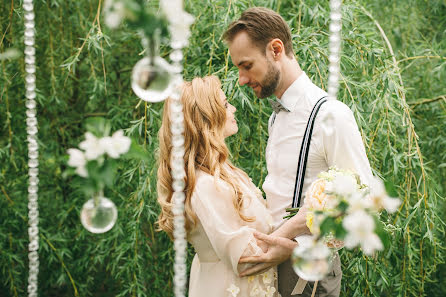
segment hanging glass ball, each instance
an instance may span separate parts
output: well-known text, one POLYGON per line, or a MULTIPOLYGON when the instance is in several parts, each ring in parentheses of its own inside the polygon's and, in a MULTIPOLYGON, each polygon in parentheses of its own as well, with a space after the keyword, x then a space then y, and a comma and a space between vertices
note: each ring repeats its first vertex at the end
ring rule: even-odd
POLYGON ((298 275, 304 279, 310 281, 322 280, 332 269, 332 265, 334 254, 333 250, 329 249, 323 242, 315 242, 311 236, 306 236, 308 237, 299 238, 299 246, 294 249, 292 257, 293 268, 298 275))
POLYGON ((160 57, 155 57, 152 64, 150 57, 145 57, 136 63, 132 72, 132 81, 131 86, 136 95, 142 100, 150 102, 159 102, 164 100, 171 94, 172 90, 173 75, 171 69, 172 66, 160 57))
POLYGON ((117 209, 114 203, 109 199, 105 197, 96 197, 89 200, 83 205, 80 216, 82 225, 89 231, 93 233, 104 233, 110 230, 114 225, 117 219, 117 209))

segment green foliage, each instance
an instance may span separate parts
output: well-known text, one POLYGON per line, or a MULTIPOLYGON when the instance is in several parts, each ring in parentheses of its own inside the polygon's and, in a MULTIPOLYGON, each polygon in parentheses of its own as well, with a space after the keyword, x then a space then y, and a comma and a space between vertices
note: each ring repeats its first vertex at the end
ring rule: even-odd
MULTIPOLYGON (((156 201, 156 149, 162 104, 152 104, 139 101, 130 89, 130 72, 143 50, 138 36, 129 26, 115 32, 104 28, 99 1, 67 1, 51 0, 35 2, 37 37, 37 90, 40 156, 39 160, 40 258, 39 291, 42 296, 172 296, 173 254, 171 242, 165 234, 156 232, 155 222, 159 211, 156 201), (102 115, 111 121, 112 131, 123 129, 143 147, 147 161, 128 161, 118 167, 120 178, 103 194, 113 200, 119 209, 118 222, 112 230, 102 235, 93 235, 80 226, 79 209, 88 198, 82 194, 80 181, 74 179, 64 180, 62 173, 66 168, 64 160, 68 148, 78 146, 86 129, 86 119, 102 115)), ((343 1, 343 50, 341 63, 342 77, 339 99, 351 107, 358 122, 372 168, 394 184, 403 203, 398 213, 380 217, 391 236, 389 248, 373 257, 366 257, 356 251, 341 251, 344 276, 342 296, 443 296, 445 292, 441 285, 445 269, 444 233, 446 163, 444 151, 446 140, 444 129, 446 61, 445 5, 443 1, 411 0, 399 1, 369 0, 363 2, 343 1)), ((221 39, 224 28, 246 8, 254 5, 270 7, 282 14, 292 28, 295 53, 302 68, 317 85, 326 88, 328 68, 328 4, 320 1, 262 0, 255 1, 187 0, 186 9, 196 17, 189 46, 185 51, 185 78, 216 73, 221 79, 229 101, 237 107, 239 133, 228 140, 236 164, 248 172, 259 187, 266 175, 264 155, 267 132, 267 120, 271 110, 266 101, 256 98, 251 91, 237 84, 237 70, 231 63, 227 49, 221 39)), ((26 295, 27 273, 27 153, 25 124, 24 63, 22 59, 6 60, 0 61, 0 292, 8 297, 26 295)), ((0 4, 0 53, 12 48, 23 51, 23 11, 18 0, 0 4)), ((167 58, 170 49, 164 46, 159 52, 167 58)))

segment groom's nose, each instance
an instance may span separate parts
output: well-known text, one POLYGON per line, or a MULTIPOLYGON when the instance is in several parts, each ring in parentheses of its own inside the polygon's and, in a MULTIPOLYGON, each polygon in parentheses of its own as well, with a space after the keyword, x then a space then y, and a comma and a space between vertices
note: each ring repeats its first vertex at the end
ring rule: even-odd
POLYGON ((241 73, 240 71, 239 73, 239 84, 242 86, 248 83, 249 82, 249 78, 241 73))

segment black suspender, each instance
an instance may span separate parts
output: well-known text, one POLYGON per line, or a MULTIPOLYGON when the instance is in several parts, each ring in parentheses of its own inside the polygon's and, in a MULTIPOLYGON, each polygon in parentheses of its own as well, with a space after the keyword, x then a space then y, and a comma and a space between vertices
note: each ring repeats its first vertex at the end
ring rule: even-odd
POLYGON ((322 104, 327 102, 326 95, 318 100, 313 109, 308 120, 304 136, 303 138, 299 156, 297 172, 293 197, 292 207, 295 208, 300 206, 306 167, 308 156, 311 139, 313 129, 316 116, 322 104))

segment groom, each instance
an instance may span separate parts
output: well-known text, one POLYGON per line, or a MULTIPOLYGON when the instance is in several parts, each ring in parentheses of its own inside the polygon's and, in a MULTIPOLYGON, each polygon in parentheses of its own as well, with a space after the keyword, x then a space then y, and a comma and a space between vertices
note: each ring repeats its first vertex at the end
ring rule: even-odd
MULTIPOLYGON (((266 151, 266 159, 268 174, 262 187, 266 195, 267 205, 273 217, 275 230, 271 235, 255 234, 264 251, 263 255, 242 258, 239 263, 256 263, 253 267, 242 272, 242 276, 257 274, 272 266, 278 265, 279 281, 279 291, 283 297, 299 294, 306 297, 311 295, 314 283, 300 279, 293 270, 289 258, 301 235, 310 234, 305 222, 306 210, 304 206, 293 218, 287 221, 282 218, 286 215, 285 209, 291 206, 298 162, 299 153, 307 121, 314 105, 320 98, 326 96, 326 92, 314 85, 306 74, 301 69, 294 55, 290 29, 281 16, 267 8, 256 7, 245 10, 238 20, 230 24, 223 36, 228 45, 232 61, 239 68, 239 84, 251 87, 258 98, 265 98, 275 94, 278 100, 271 103, 277 106, 268 123, 269 136, 266 151)), ((363 183, 368 183, 372 176, 370 167, 356 122, 350 109, 338 100, 328 100, 321 108, 316 118, 311 141, 303 188, 303 194, 310 184, 317 178, 317 174, 333 166, 343 169, 349 169, 359 174, 363 183)), ((317 284, 316 296, 339 296, 342 274, 339 258, 336 254, 332 272, 317 284)))

